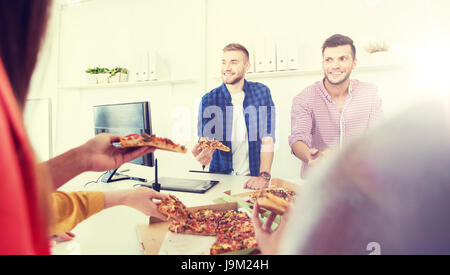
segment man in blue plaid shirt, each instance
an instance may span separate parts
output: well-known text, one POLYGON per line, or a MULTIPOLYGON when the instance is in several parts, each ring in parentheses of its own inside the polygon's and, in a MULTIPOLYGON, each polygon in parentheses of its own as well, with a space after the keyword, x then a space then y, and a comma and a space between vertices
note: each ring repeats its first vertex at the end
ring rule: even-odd
POLYGON ((198 128, 198 136, 218 140, 231 149, 229 152, 211 149, 202 149, 197 143, 192 152, 198 161, 204 166, 209 165, 209 172, 253 176, 245 183, 244 188, 258 189, 267 187, 271 177, 270 173, 274 154, 275 116, 275 107, 268 87, 260 83, 245 81, 245 74, 250 67, 249 54, 246 48, 239 44, 234 43, 226 46, 223 50, 223 55, 221 73, 223 84, 203 96, 199 107, 198 128))

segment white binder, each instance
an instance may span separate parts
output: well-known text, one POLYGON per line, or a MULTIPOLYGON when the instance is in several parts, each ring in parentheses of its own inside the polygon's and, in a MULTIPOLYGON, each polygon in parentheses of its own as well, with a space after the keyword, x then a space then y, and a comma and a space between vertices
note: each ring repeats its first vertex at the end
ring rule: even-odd
POLYGON ((158 80, 159 75, 158 74, 159 55, 158 54, 156 51, 153 51, 149 52, 149 70, 148 75, 149 73, 149 80, 158 80))
POLYGON ((295 70, 299 69, 299 48, 297 44, 291 44, 288 49, 288 70, 295 70))
POLYGON ((272 72, 277 70, 276 51, 275 41, 269 40, 265 42, 265 71, 268 72, 272 72))
POLYGON ((281 42, 276 45, 276 49, 277 67, 277 71, 283 71, 288 70, 288 54, 287 43, 283 42, 281 42))
POLYGON ((146 52, 138 55, 136 62, 136 69, 134 74, 135 76, 135 80, 138 81, 148 81, 149 79, 149 57, 148 52, 146 52))
POLYGON ((263 43, 258 43, 256 47, 255 48, 254 56, 255 60, 255 72, 264 72, 265 70, 265 48, 263 43))

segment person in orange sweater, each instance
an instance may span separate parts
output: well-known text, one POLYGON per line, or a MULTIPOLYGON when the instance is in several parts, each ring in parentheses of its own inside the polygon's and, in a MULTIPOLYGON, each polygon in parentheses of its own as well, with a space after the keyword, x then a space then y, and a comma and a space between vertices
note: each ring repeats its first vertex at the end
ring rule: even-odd
POLYGON ((153 201, 163 199, 168 196, 146 188, 108 192, 86 192, 64 193, 55 190, 74 176, 86 171, 102 171, 115 168, 126 162, 153 151, 153 148, 144 148, 131 151, 116 147, 111 144, 118 140, 118 136, 103 134, 97 136, 80 146, 44 163, 36 164, 33 151, 26 134, 22 116, 31 78, 36 62, 43 34, 46 28, 50 0, 22 0, 12 1, 0 0, 0 32, 2 36, 0 40, 0 131, 1 135, 0 160, 0 174, 2 178, 0 187, 0 254, 50 254, 48 234, 62 233, 70 230, 80 222, 103 209, 118 205, 127 205, 149 215, 165 219, 166 217, 157 211, 157 202, 153 201))

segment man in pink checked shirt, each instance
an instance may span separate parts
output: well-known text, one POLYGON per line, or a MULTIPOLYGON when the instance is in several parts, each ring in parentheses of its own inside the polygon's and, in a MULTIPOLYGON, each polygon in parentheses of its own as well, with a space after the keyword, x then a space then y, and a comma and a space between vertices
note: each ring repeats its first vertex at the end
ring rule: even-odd
POLYGON ((354 138, 361 135, 376 121, 383 116, 381 99, 375 86, 369 83, 361 82, 350 78, 351 73, 357 64, 355 47, 351 38, 339 34, 335 34, 326 40, 322 47, 324 79, 306 88, 294 98, 291 113, 291 134, 289 138, 289 144, 294 155, 302 161, 301 177, 304 178, 308 167, 314 166, 320 158, 326 155, 329 150, 339 149, 354 138))

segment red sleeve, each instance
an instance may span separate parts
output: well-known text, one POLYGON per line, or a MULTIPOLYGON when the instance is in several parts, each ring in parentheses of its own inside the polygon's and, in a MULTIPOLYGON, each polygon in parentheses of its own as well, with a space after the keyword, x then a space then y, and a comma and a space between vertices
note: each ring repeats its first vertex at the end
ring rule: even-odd
POLYGON ((46 232, 47 220, 42 207, 45 203, 39 200, 39 189, 37 183, 32 150, 24 129, 21 112, 13 95, 10 84, 2 63, 0 59, 0 135, 1 139, 0 150, 0 199, 0 254, 50 254, 46 232))

